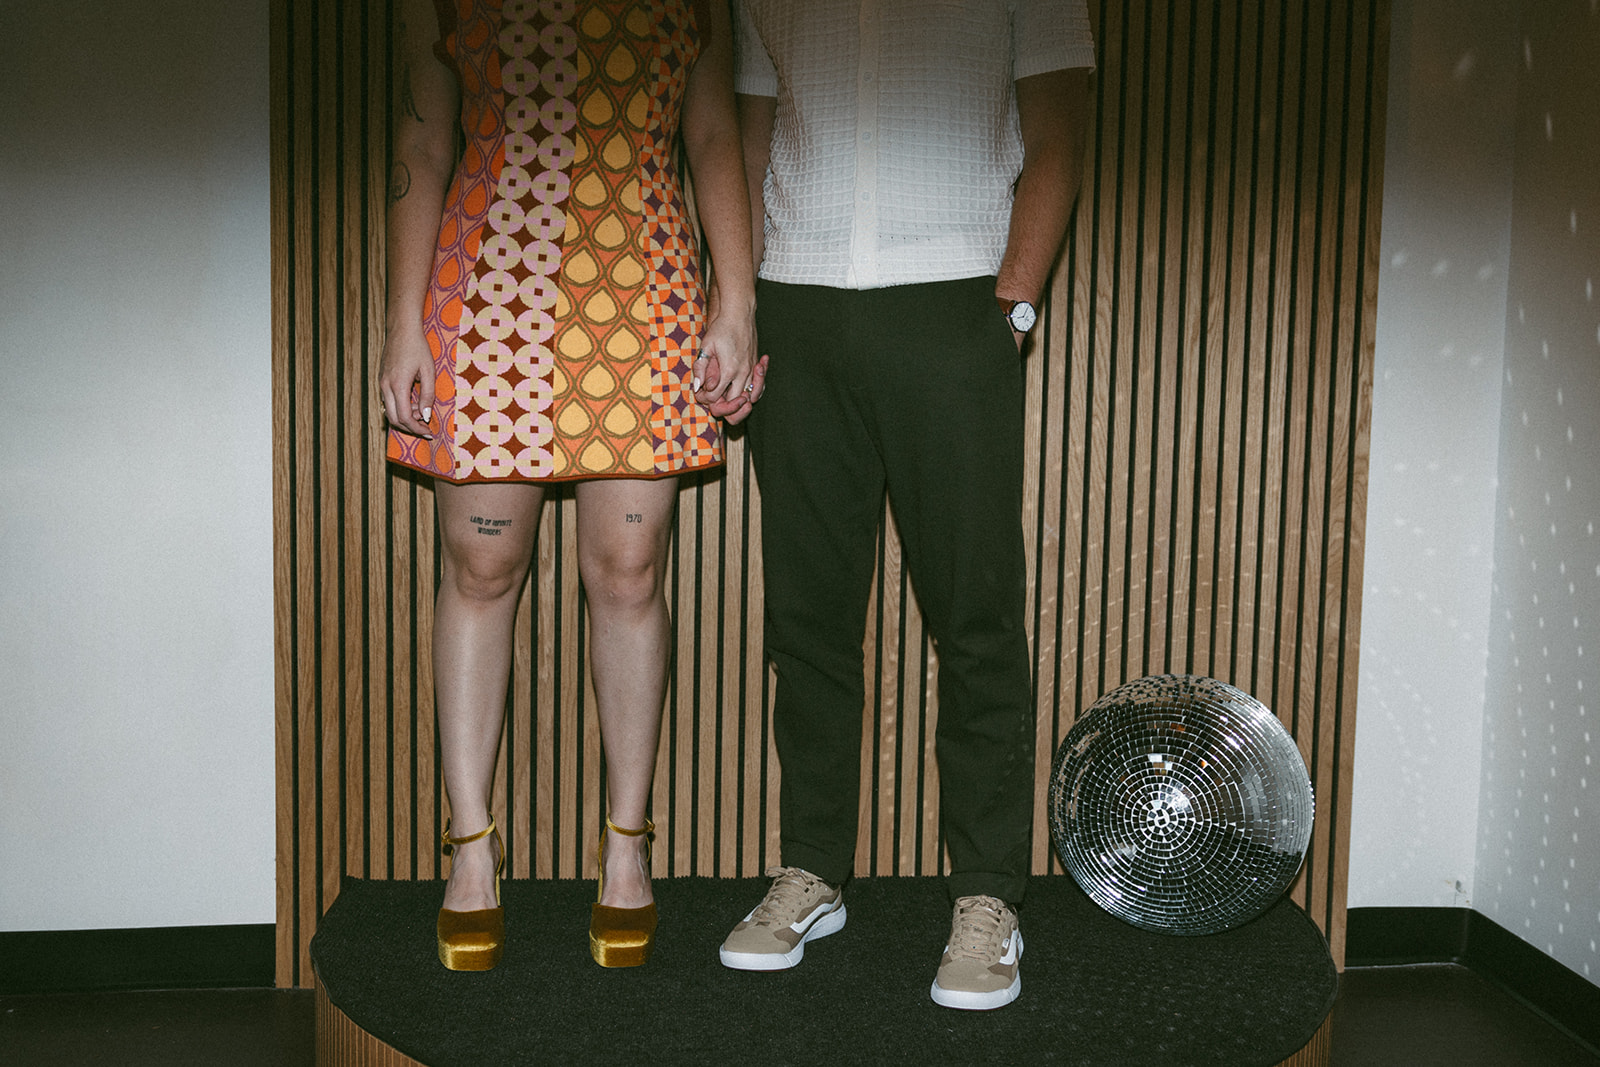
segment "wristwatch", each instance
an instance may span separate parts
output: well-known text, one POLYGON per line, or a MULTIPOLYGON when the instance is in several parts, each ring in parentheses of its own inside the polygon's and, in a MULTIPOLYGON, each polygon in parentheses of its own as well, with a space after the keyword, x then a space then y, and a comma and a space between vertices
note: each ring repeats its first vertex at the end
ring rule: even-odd
POLYGON ((1023 300, 1008 300, 997 296, 997 301, 1011 327, 1018 333, 1028 333, 1037 322, 1037 311, 1030 302, 1023 300))

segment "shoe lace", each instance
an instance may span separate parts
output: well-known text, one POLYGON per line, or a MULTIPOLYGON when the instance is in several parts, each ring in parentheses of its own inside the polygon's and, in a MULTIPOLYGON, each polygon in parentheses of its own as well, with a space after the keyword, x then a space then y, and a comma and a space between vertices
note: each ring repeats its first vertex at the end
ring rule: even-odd
POLYGON ((815 889, 826 884, 819 878, 800 868, 788 867, 777 867, 766 870, 765 875, 774 879, 767 893, 751 915, 751 922, 758 924, 787 925, 794 921, 815 889))
POLYGON ((1004 928, 1003 915, 1006 905, 994 897, 970 897, 958 899, 948 950, 951 959, 969 959, 988 963, 1001 956, 1002 932, 1004 928))

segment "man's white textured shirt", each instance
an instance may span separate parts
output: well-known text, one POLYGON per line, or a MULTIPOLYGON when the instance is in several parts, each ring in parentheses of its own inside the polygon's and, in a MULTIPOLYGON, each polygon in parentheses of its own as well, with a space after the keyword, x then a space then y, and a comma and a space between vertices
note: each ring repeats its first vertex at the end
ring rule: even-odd
POLYGON ((761 278, 781 282, 861 289, 995 274, 1004 256, 1014 184, 1024 159, 1013 83, 1030 75, 1095 65, 1085 0, 737 0, 737 89, 740 93, 778 98, 771 159, 764 186, 767 217, 761 278))

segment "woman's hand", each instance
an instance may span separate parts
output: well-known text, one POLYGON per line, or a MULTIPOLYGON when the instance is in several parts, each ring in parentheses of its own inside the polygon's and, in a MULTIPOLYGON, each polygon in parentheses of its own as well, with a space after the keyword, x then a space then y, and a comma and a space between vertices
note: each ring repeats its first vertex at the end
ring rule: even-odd
POLYGON ((717 417, 735 425, 745 418, 764 390, 767 357, 755 362, 756 339, 753 305, 724 305, 714 286, 709 296, 709 321, 702 338, 702 348, 695 364, 695 375, 692 387, 698 401, 717 417))
MULTIPOLYGON (((737 424, 749 415, 755 402, 764 393, 764 384, 769 358, 763 355, 751 370, 750 379, 745 388, 725 399, 708 402, 702 401, 713 416, 724 419, 729 424, 737 424)), ((704 367, 705 378, 701 392, 708 393, 714 389, 720 368, 716 358, 703 358, 698 365, 704 367)))
POLYGON ((432 439, 431 425, 435 378, 433 360, 419 323, 415 328, 392 330, 388 334, 379 365, 377 380, 378 393, 388 422, 395 429, 426 439, 432 439))

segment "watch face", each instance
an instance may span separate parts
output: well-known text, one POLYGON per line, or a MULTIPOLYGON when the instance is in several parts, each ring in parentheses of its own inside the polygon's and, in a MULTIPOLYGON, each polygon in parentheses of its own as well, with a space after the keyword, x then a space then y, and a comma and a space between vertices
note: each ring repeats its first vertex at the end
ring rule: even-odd
POLYGON ((1013 306, 1008 316, 1009 321, 1016 332, 1027 333, 1034 325, 1038 316, 1034 308, 1028 301, 1018 301, 1013 306))

